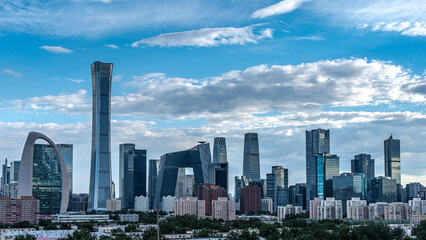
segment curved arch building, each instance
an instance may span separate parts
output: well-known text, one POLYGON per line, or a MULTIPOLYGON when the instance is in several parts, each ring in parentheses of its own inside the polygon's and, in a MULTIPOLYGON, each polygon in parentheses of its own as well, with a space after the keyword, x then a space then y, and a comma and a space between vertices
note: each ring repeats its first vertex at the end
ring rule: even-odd
POLYGON ((33 196, 40 200, 40 210, 45 206, 49 207, 50 214, 53 214, 66 212, 69 199, 69 183, 66 165, 61 153, 53 141, 43 134, 36 132, 30 132, 28 136, 23 150, 19 172, 18 189, 17 197, 20 198, 23 196, 33 196), (34 143, 39 139, 45 140, 48 144, 48 145, 34 143), (48 204, 54 204, 53 207, 48 204))

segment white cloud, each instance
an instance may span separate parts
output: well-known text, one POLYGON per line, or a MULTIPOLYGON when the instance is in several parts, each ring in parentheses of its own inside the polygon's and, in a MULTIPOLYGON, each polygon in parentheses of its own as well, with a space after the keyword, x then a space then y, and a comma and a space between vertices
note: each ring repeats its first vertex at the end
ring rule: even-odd
POLYGON ((298 37, 294 37, 295 40, 315 40, 313 41, 325 40, 322 36, 314 35, 312 36, 306 36, 298 37))
POLYGON ((416 22, 413 24, 407 21, 403 22, 393 22, 389 23, 381 22, 376 23, 371 29, 371 31, 389 31, 400 32, 402 35, 415 37, 418 36, 426 36, 426 24, 423 22, 416 22))
POLYGON ((86 80, 81 79, 69 78, 65 78, 65 79, 74 83, 81 83, 85 81, 86 80))
POLYGON ((114 49, 118 49, 119 47, 117 45, 111 44, 106 44, 103 46, 114 49))
POLYGON ((65 48, 64 48, 60 46, 41 46, 40 48, 50 52, 64 54, 68 54, 73 52, 72 50, 65 48))
POLYGON ((258 10, 254 12, 251 16, 253 18, 258 18, 262 19, 268 17, 287 13, 291 12, 301 7, 301 6, 304 2, 311 1, 309 0, 283 0, 275 4, 258 10))
POLYGON ((161 34, 157 36, 140 40, 133 43, 132 47, 152 46, 171 47, 193 46, 196 47, 211 47, 221 45, 228 45, 235 44, 244 45, 250 43, 257 43, 257 41, 266 38, 272 38, 273 30, 268 28, 261 29, 258 34, 254 33, 254 29, 260 25, 253 25, 240 28, 229 27, 223 28, 205 28, 197 30, 161 34))
POLYGON ((4 69, 3 72, 4 73, 12 75, 16 77, 21 77, 22 75, 23 74, 9 69, 4 69))
POLYGON ((123 76, 121 75, 114 75, 112 81, 117 82, 123 81, 122 80, 123 76))

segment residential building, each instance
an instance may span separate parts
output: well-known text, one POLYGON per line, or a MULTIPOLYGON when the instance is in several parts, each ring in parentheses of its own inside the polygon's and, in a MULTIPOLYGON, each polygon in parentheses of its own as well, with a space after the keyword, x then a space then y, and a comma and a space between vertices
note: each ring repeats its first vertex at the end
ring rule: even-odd
POLYGON ((258 134, 256 133, 246 133, 245 135, 244 144, 243 167, 243 176, 244 176, 254 181, 259 181, 260 179, 260 164, 259 149, 259 145, 258 134))
POLYGON ((119 214, 119 218, 121 222, 138 222, 139 220, 139 214, 119 214))
POLYGON ((392 203, 388 206, 385 206, 384 209, 384 220, 411 220, 412 212, 411 208, 407 205, 409 204, 399 203, 392 203))
POLYGON ((292 215, 296 215, 302 213, 302 207, 300 206, 286 205, 288 206, 278 206, 277 212, 278 214, 278 218, 281 222, 282 219, 286 219, 287 216, 292 215))
POLYGON ((261 199, 262 191, 260 187, 256 186, 247 186, 240 189, 240 211, 246 213, 252 211, 256 213, 257 212, 261 210, 261 199))
POLYGON ((109 211, 113 212, 117 211, 121 211, 122 209, 122 203, 120 199, 112 198, 114 199, 108 199, 107 201, 106 210, 109 211))
POLYGON ((426 200, 421 200, 421 198, 415 198, 411 200, 409 200, 408 204, 411 208, 413 213, 417 212, 418 213, 422 214, 426 214, 426 200))
POLYGON ((93 92, 92 105, 92 145, 91 160, 90 177, 88 210, 103 210, 107 208, 107 200, 111 199, 111 88, 113 64, 109 63, 94 62, 91 66, 93 92))
POLYGON ((309 201, 314 199, 317 195, 317 154, 323 153, 327 154, 330 153, 330 130, 320 129, 315 129, 310 131, 306 131, 306 177, 307 197, 306 199, 307 203, 306 205, 309 209, 309 201))
POLYGON ((141 195, 142 196, 136 197, 135 196, 134 203, 134 211, 143 212, 148 212, 149 210, 149 198, 141 195))
POLYGON ((147 175, 146 166, 147 165, 146 158, 146 150, 136 149, 135 144, 129 143, 120 144, 119 149, 119 163, 120 169, 119 174, 120 198, 122 201, 122 208, 127 210, 134 208, 134 201, 135 197, 140 196, 146 196, 146 179, 147 175))
POLYGON ((367 219, 371 219, 369 213, 369 209, 367 205, 367 201, 365 200, 361 200, 361 198, 357 197, 352 197, 351 200, 347 200, 346 202, 347 218, 349 219, 362 220, 367 219))
POLYGON ((369 206, 369 211, 371 210, 373 213, 373 218, 376 219, 384 219, 384 215, 385 213, 384 209, 385 207, 390 205, 390 203, 384 202, 378 202, 374 203, 370 203, 369 206))
POLYGON ((372 187, 372 201, 375 202, 388 202, 388 203, 397 201, 397 187, 396 180, 389 177, 387 177, 380 176, 374 178, 371 183, 372 187))
POLYGON ((154 201, 154 206, 159 205, 163 196, 175 196, 176 185, 179 168, 184 168, 189 167, 193 168, 194 173, 195 185, 199 186, 209 182, 208 171, 209 165, 213 162, 211 161, 210 144, 201 141, 198 145, 188 150, 166 154, 161 157, 159 175, 158 175, 154 201))
POLYGON ((161 210, 167 212, 173 212, 174 210, 174 204, 178 199, 176 197, 172 196, 168 195, 170 196, 166 196, 162 197, 162 201, 161 210))
POLYGON ((69 180, 65 162, 59 149, 54 143, 53 141, 43 134, 35 132, 29 132, 23 151, 19 171, 18 190, 17 197, 30 196, 40 200, 40 215, 49 215, 67 212, 69 197, 69 180), (48 144, 34 144, 39 139, 45 140, 48 144))
POLYGON ((34 198, 30 196, 23 196, 19 199, 11 199, 4 196, 0 196, 0 223, 5 224, 11 224, 24 221, 27 221, 33 224, 38 223, 39 218, 40 202, 39 200, 34 198))
POLYGON ((237 205, 239 204, 240 200, 240 189, 244 187, 249 186, 250 179, 248 179, 244 176, 238 177, 240 176, 235 176, 235 192, 234 197, 235 195, 235 201, 237 205))
POLYGON ((341 219, 343 218, 343 214, 342 201, 340 200, 335 200, 335 198, 331 197, 330 197, 325 200, 323 200, 320 198, 314 198, 316 199, 310 201, 310 218, 313 219, 341 219))
POLYGON ((394 139, 392 135, 388 138, 388 139, 384 141, 384 160, 385 172, 385 176, 396 180, 396 184, 401 184, 400 157, 400 140, 396 139, 394 139))
POLYGON ((160 160, 156 159, 151 159, 149 160, 148 175, 148 193, 150 209, 154 209, 158 206, 154 206, 153 201, 154 203, 155 191, 157 180, 159 170, 159 166, 160 160))
POLYGON ((375 160, 371 158, 371 154, 367 154, 361 153, 362 154, 355 155, 353 160, 352 158, 351 163, 351 172, 354 173, 359 174, 363 174, 364 176, 364 196, 367 201, 369 202, 373 201, 372 200, 371 190, 372 192, 371 184, 371 180, 373 180, 375 176, 375 160))
POLYGON ((186 198, 181 198, 181 199, 174 202, 174 212, 175 216, 184 215, 188 214, 189 215, 194 215, 198 217, 199 219, 201 218, 205 218, 205 212, 206 214, 205 205, 205 201, 203 200, 199 200, 198 201, 196 197, 184 197, 186 198))
POLYGON ((211 215, 212 213, 212 201, 214 200, 218 200, 219 197, 227 197, 227 195, 226 190, 222 187, 218 185, 208 184, 203 184, 205 185, 198 186, 197 195, 198 193, 198 200, 205 200, 205 205, 206 215, 211 215))
POLYGON ((230 199, 229 201, 227 197, 219 197, 218 200, 213 200, 212 203, 212 215, 213 219, 221 219, 225 221, 231 221, 236 219, 235 212, 235 201, 231 200, 230 199))
POLYGON ((420 223, 422 221, 426 221, 426 215, 421 214, 417 212, 413 212, 411 222, 409 223, 416 225, 420 223))
POLYGON ((261 199, 261 210, 264 212, 268 212, 273 213, 273 202, 272 198, 266 197, 268 198, 265 198, 261 199))

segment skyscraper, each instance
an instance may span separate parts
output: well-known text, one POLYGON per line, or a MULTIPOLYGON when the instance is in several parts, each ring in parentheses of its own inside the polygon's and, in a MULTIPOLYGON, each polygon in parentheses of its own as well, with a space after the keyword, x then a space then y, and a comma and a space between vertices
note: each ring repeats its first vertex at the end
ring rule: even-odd
POLYGON ((251 180, 255 181, 259 181, 260 179, 260 166, 259 149, 258 134, 256 133, 246 133, 245 136, 244 145, 243 168, 243 176, 245 176, 251 180))
POLYGON ((214 138, 213 153, 213 163, 226 163, 227 161, 227 157, 226 142, 225 137, 216 137, 214 138))
POLYGON ((364 198, 368 200, 369 202, 372 200, 371 191, 371 180, 374 179, 375 175, 375 164, 374 159, 371 158, 371 155, 367 154, 359 154, 354 156, 354 159, 351 160, 351 171, 354 173, 364 174, 364 198))
POLYGON ((108 63, 94 62, 91 66, 93 91, 92 114, 92 142, 91 165, 88 210, 102 210, 106 209, 106 201, 111 198, 111 137, 110 133, 111 105, 111 87, 113 63, 108 63))
MULTIPOLYGON (((73 198, 72 197, 73 191, 73 145, 71 144, 57 144, 57 146, 59 150, 61 153, 66 165, 68 178, 69 184, 69 199, 73 198)), ((68 209, 72 208, 71 207, 70 202, 69 200, 69 204, 68 209)))
POLYGON ((249 186, 249 181, 245 176, 241 176, 241 179, 239 176, 235 176, 235 186, 234 190, 235 192, 234 194, 235 202, 238 203, 240 202, 240 189, 244 187, 249 186))
POLYGON ((18 181, 19 173, 20 163, 22 162, 18 161, 12 161, 10 164, 10 181, 18 181))
POLYGON ((120 144, 119 149, 120 150, 119 155, 120 155, 119 164, 120 168, 119 173, 120 184, 119 182, 120 199, 122 200, 122 208, 127 210, 134 208, 134 198, 138 196, 146 196, 146 150, 135 149, 135 144, 129 143, 124 144, 120 144))
MULTIPOLYGON (((306 171, 307 193, 307 201, 313 200, 317 195, 317 189, 316 185, 317 181, 317 160, 316 155, 320 153, 330 153, 330 131, 323 129, 315 129, 310 131, 306 131, 306 171)), ((307 206, 310 206, 308 201, 307 206)))
POLYGON ((316 160, 317 158, 316 165, 317 169, 316 176, 317 177, 316 182, 316 187, 315 191, 316 193, 316 197, 319 197, 323 199, 327 197, 332 197, 333 195, 332 182, 333 176, 339 176, 339 157, 335 155, 322 153, 323 154, 316 154, 316 160))
POLYGON ((281 166, 273 166, 272 169, 272 173, 268 174, 267 175, 267 197, 268 197, 272 198, 273 202, 273 211, 276 212, 278 206, 283 206, 287 205, 289 201, 288 182, 288 169, 284 168, 281 166))
POLYGON ((397 184, 401 184, 400 158, 400 140, 396 139, 393 139, 393 138, 392 134, 388 139, 384 141, 384 158, 385 176, 390 178, 395 179, 397 184))
POLYGON ((154 200, 156 184, 159 170, 159 165, 160 161, 157 159, 150 159, 149 162, 149 167, 148 174, 149 172, 148 183, 148 187, 149 205, 150 209, 153 209, 157 207, 153 205, 154 200))

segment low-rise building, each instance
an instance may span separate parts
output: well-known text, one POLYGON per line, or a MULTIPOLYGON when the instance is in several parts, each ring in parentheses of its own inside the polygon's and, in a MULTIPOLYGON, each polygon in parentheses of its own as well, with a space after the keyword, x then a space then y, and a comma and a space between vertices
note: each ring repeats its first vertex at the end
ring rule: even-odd
POLYGON ((107 201, 107 211, 115 212, 116 211, 121 211, 122 208, 121 201, 120 199, 113 198, 108 200, 107 201))
POLYGON ((0 223, 11 224, 23 221, 27 221, 31 223, 37 223, 39 219, 40 203, 39 199, 35 199, 31 196, 28 197, 24 196, 19 199, 10 199, 5 196, 0 196, 0 223))
POLYGON ((234 200, 230 200, 229 201, 227 197, 219 197, 218 200, 213 200, 212 203, 212 215, 213 219, 221 219, 226 221, 230 221, 235 220, 236 216, 235 215, 235 202, 234 200))
POLYGON ((335 200, 335 198, 331 197, 330 197, 325 200, 322 200, 322 198, 314 198, 316 199, 310 201, 310 218, 315 219, 341 219, 343 218, 343 214, 342 201, 340 200, 335 200))
POLYGON ((139 214, 119 214, 120 221, 123 222, 138 222, 139 220, 139 214))
POLYGON ((281 222, 282 219, 286 219, 286 217, 290 215, 294 215, 302 213, 302 206, 296 206, 288 205, 286 206, 278 206, 277 208, 278 218, 281 222))
POLYGON ((85 222, 96 221, 101 222, 110 221, 109 215, 105 214, 96 214, 92 215, 84 214, 59 214, 61 215, 57 215, 49 216, 48 218, 55 222, 85 222))
MULTIPOLYGON (((32 231, 18 230, 16 231, 11 231, 7 232, 1 236, 1 240, 11 240, 16 238, 17 236, 22 235, 28 235, 33 236, 37 239, 47 239, 52 240, 61 239, 65 239, 70 235, 72 235, 75 230, 48 230, 32 231)), ((109 235, 104 233, 98 232, 94 232, 90 234, 96 238, 96 239, 100 239, 101 236, 111 236, 109 235)))
POLYGON ((179 200, 174 202, 174 212, 175 216, 188 214, 189 215, 194 215, 198 217, 199 219, 201 218, 205 218, 205 201, 203 200, 199 200, 195 197, 184 197, 186 198, 182 198, 179 200))
POLYGON ((142 195, 138 197, 135 197, 134 204, 134 210, 140 212, 148 212, 149 210, 149 198, 142 195))
POLYGON ((268 212, 273 213, 273 203, 272 198, 263 198, 261 201, 261 210, 264 212, 268 212))

